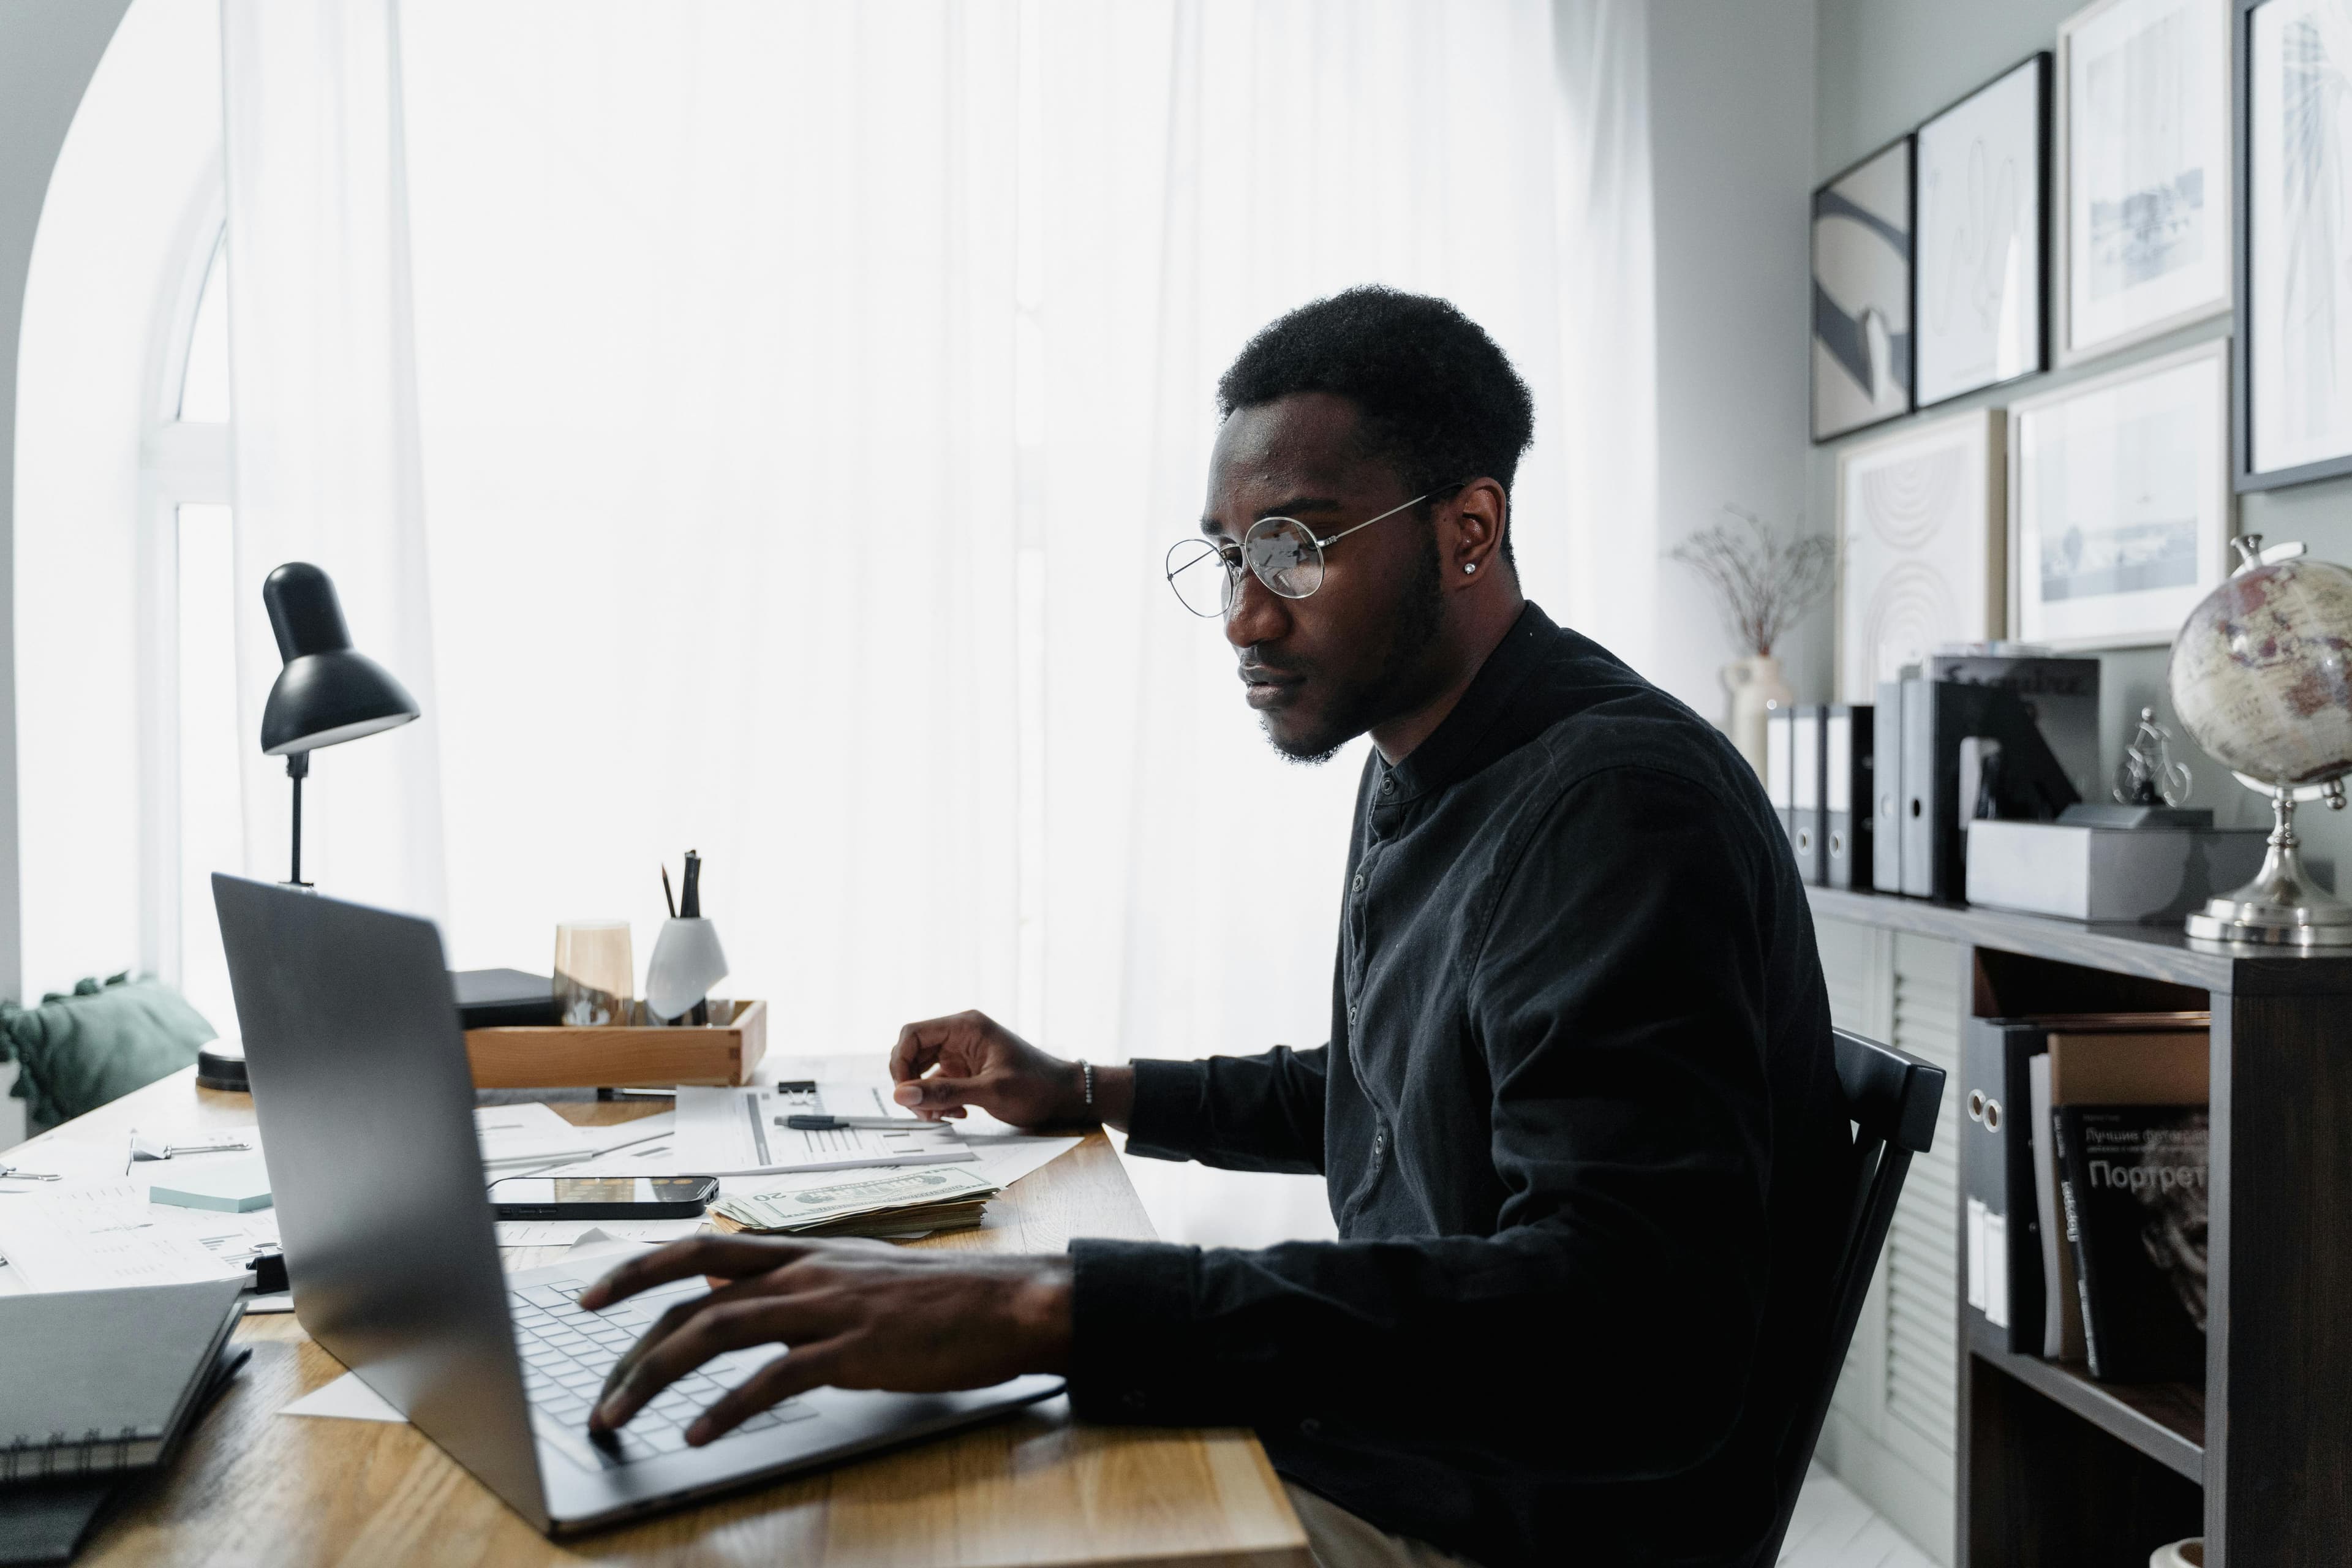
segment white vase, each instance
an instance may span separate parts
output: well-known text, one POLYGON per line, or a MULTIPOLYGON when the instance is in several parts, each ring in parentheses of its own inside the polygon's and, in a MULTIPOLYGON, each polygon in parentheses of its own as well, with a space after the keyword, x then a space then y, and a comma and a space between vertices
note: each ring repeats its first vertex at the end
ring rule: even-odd
POLYGON ((649 963, 646 985, 646 999, 649 1012, 665 1024, 677 1019, 708 996, 710 988, 727 976, 730 970, 711 921, 702 918, 672 918, 664 923, 649 963))
POLYGON ((1727 731, 1737 748, 1762 778, 1766 763, 1767 715, 1773 706, 1787 707, 1795 701, 1795 694, 1784 678, 1777 657, 1761 653, 1728 663, 1720 669, 1720 678, 1731 700, 1727 731))

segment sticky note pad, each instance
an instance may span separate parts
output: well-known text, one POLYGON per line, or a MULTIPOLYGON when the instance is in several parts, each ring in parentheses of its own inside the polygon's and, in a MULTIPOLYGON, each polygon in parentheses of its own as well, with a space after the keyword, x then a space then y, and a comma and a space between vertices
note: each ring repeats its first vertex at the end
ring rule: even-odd
POLYGON ((263 1155, 256 1153, 236 1159, 164 1173, 150 1184, 151 1202, 196 1209, 242 1213, 271 1206, 272 1197, 263 1155))

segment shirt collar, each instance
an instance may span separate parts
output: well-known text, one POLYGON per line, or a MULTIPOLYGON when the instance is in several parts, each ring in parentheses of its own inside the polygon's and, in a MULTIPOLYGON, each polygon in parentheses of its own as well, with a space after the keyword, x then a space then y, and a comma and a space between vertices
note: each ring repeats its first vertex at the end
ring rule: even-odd
POLYGON ((1528 601, 1511 629, 1489 654, 1453 709, 1428 737, 1392 769, 1383 766, 1383 782, 1394 782, 1394 791, 1382 789, 1383 804, 1400 804, 1444 788, 1530 737, 1496 732, 1499 725, 1514 709, 1516 699, 1560 637, 1560 630, 1533 601, 1528 601))

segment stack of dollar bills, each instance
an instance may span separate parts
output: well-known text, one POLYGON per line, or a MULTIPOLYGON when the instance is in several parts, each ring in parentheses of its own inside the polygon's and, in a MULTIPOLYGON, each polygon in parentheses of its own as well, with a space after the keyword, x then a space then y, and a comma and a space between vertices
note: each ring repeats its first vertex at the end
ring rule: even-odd
POLYGON ((908 1237, 980 1225, 987 1201, 1000 1194, 1002 1187, 958 1166, 899 1167, 849 1173, 822 1184, 784 1186, 771 1192, 721 1197, 711 1211, 723 1228, 758 1233, 874 1237, 908 1237))

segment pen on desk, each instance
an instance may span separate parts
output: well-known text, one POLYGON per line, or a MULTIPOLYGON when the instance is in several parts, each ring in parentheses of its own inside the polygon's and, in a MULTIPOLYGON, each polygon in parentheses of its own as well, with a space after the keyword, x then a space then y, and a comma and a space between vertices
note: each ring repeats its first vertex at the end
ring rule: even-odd
POLYGON ((951 1130, 942 1123, 921 1121, 908 1118, 837 1116, 824 1114, 796 1113, 782 1119, 788 1129, 804 1131, 836 1131, 858 1129, 913 1132, 945 1132, 951 1130))

